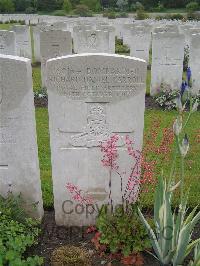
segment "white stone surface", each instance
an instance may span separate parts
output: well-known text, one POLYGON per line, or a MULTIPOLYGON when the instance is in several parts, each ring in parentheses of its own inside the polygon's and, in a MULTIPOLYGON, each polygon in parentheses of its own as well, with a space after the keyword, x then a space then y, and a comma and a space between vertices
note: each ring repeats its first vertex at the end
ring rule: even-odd
POLYGON ((12 31, 14 31, 16 35, 16 52, 18 56, 27 58, 32 59, 32 54, 31 41, 30 28, 29 26, 21 25, 15 25, 12 27, 12 31))
MULTIPOLYGON (((130 170, 131 166, 130 156, 128 156, 124 140, 126 134, 135 139, 135 148, 141 150, 143 139, 145 100, 146 68, 145 61, 130 57, 106 54, 81 54, 52 59, 47 62, 47 69, 49 109, 50 139, 51 144, 54 197, 55 216, 57 224, 69 226, 74 225, 80 226, 93 224, 98 211, 97 206, 101 209, 101 204, 108 204, 109 182, 109 170, 103 167, 101 162, 102 156, 99 145, 101 141, 106 141, 112 134, 118 134, 120 138, 118 145, 120 157, 120 163, 123 170, 130 170), (84 196, 89 195, 94 199, 95 208, 96 212, 86 217, 86 208, 81 215, 76 212, 77 202, 73 199, 65 187, 68 182, 72 183, 84 192, 84 196), (71 215, 66 213, 72 211, 71 215)), ((120 178, 116 173, 112 173, 111 179, 114 183, 112 187, 112 197, 114 205, 121 203, 120 182, 120 178)), ((128 176, 123 179, 123 191, 127 183, 128 176)))
POLYGON ((46 88, 46 63, 48 59, 54 58, 66 55, 72 54, 72 42, 71 33, 67 31, 55 30, 51 30, 53 31, 45 31, 40 33, 40 42, 41 62, 42 86, 46 88))
POLYGON ((104 31, 109 32, 109 53, 114 54, 115 54, 115 28, 113 26, 105 25, 99 25, 95 28, 98 30, 100 30, 104 31))
POLYGON ((77 53, 110 53, 109 33, 108 31, 98 30, 84 30, 78 32, 77 38, 74 39, 74 43, 77 50, 77 53), (75 42, 75 41, 77 41, 76 45, 75 42))
POLYGON ((164 32, 160 33, 153 33, 152 51, 152 55, 151 78, 151 95, 154 95, 160 91, 160 85, 169 86, 173 90, 179 90, 182 82, 183 67, 184 53, 184 46, 185 44, 184 39, 184 35, 171 32, 164 32))
POLYGON ((193 34, 191 39, 190 52, 190 66, 192 73, 192 92, 194 95, 200 93, 200 60, 199 62, 200 54, 200 34, 193 34))
POLYGON ((131 56, 143 59, 148 62, 149 60, 149 53, 151 42, 151 32, 149 27, 138 26, 131 30, 131 34, 129 42, 130 48, 130 56, 131 56))
POLYGON ((31 29, 33 29, 33 33, 34 47, 34 56, 35 62, 41 62, 40 45, 40 32, 45 30, 45 27, 49 24, 45 23, 40 23, 38 24, 31 29))
POLYGON ((0 30, 0 54, 9 55, 16 55, 16 42, 15 33, 10 31, 2 30, 0 30))
POLYGON ((3 55, 0 55, 0 193, 2 196, 6 196, 8 191, 11 191, 18 196, 21 192, 23 197, 26 200, 28 209, 32 209, 32 204, 37 203, 34 216, 41 219, 43 215, 43 208, 41 188, 38 156, 36 134, 35 114, 34 109, 34 101, 32 85, 32 78, 31 63, 29 59, 3 55))

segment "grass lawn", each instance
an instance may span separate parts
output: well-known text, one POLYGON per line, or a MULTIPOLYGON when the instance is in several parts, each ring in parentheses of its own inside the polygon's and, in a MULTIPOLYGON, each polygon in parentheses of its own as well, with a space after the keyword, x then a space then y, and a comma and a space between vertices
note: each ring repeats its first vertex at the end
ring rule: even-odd
MULTIPOLYGON (((200 112, 196 112, 192 117, 187 131, 190 141, 190 151, 186 159, 185 167, 186 175, 186 186, 191 188, 191 194, 190 192, 189 202, 191 206, 199 203, 200 179, 200 158, 199 154, 200 148, 200 127, 199 123, 200 119, 200 112)), ((49 143, 48 120, 48 113, 47 108, 36 108, 37 131, 38 137, 39 154, 41 174, 42 186, 43 191, 44 203, 46 207, 52 207, 53 205, 52 187, 51 176, 51 171, 50 152, 49 143)), ((146 110, 145 115, 145 134, 149 134, 154 128, 152 128, 154 121, 161 121, 159 128, 157 128, 158 134, 156 141, 151 145, 159 146, 162 136, 162 129, 171 127, 173 121, 176 115, 175 111, 168 112, 166 111, 150 110, 146 110)), ((165 176, 169 176, 170 166, 170 157, 162 154, 158 155, 151 151, 148 155, 148 160, 156 160, 157 162, 156 173, 161 173, 162 168, 165 176)), ((144 193, 142 197, 142 201, 145 206, 152 206, 153 194, 154 193, 150 192, 148 193, 144 193)), ((178 194, 176 198, 178 201, 178 194)), ((177 170, 178 172, 178 165, 177 170)))

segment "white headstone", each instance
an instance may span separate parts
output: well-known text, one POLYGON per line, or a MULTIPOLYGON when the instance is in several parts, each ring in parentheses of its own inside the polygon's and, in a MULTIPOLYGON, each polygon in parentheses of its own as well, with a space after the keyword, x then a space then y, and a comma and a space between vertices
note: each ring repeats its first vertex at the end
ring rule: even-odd
POLYGON ((13 193, 19 195, 21 192, 29 207, 33 207, 33 204, 37 203, 34 215, 38 218, 43 217, 43 208, 41 188, 38 156, 36 134, 36 129, 34 107, 34 100, 32 86, 32 78, 31 63, 29 59, 21 58, 12 56, 0 55, 0 193, 3 197, 7 195, 8 191, 12 191, 13 193))
POLYGON ((130 56, 131 56, 143 59, 148 62, 149 60, 149 53, 151 42, 151 32, 149 27, 145 27, 141 26, 139 27, 135 27, 135 28, 131 30, 131 34, 129 42, 130 48, 130 56))
POLYGON ((10 31, 2 30, 0 30, 0 54, 11 55, 16 55, 16 44, 15 33, 10 31))
MULTIPOLYGON (((102 167, 101 161, 102 157, 100 146, 100 142, 108 140, 114 133, 119 135, 118 147, 120 155, 120 161, 123 169, 130 169, 131 165, 130 158, 127 154, 124 140, 126 135, 134 138, 136 149, 142 150, 144 120, 145 100, 146 66, 145 61, 130 57, 116 55, 102 54, 81 54, 49 60, 47 66, 50 130, 52 158, 53 181, 54 191, 54 202, 56 221, 58 225, 75 225, 80 226, 93 224, 98 211, 97 204, 100 209, 102 204, 108 204, 109 184, 109 170, 102 167), (91 196, 95 203, 95 208, 96 212, 86 217, 86 208, 80 215, 77 210, 77 202, 73 200, 69 192, 66 188, 66 183, 71 183, 83 190, 86 196, 91 196), (69 215, 69 211, 73 210, 69 215)), ((114 183, 112 187, 112 197, 114 205, 121 203, 120 180, 116 173, 113 172, 111 178, 114 183)), ((123 192, 127 183, 128 176, 123 179, 123 192)))
POLYGON ((103 25, 98 25, 97 28, 97 30, 101 30, 104 31, 109 32, 109 53, 115 54, 115 28, 113 26, 103 25))
POLYGON ((109 38, 109 33, 108 31, 98 30, 92 31, 94 30, 88 30, 84 31, 79 31, 78 34, 77 38, 74 39, 74 44, 76 39, 77 43, 75 45, 77 48, 77 53, 110 53, 109 38))
POLYGON ((191 39, 190 52, 190 66, 192 73, 192 92, 194 95, 200 93, 200 63, 199 59, 200 55, 200 34, 193 34, 191 39))
POLYGON ((51 31, 45 31, 40 33, 40 42, 41 62, 42 86, 46 88, 46 63, 48 59, 54 58, 66 55, 72 54, 72 42, 71 33, 67 31, 63 31, 53 30, 51 31))
POLYGON ((179 90, 182 82, 183 69, 184 51, 184 46, 185 44, 184 39, 184 35, 176 33, 168 32, 164 32, 160 33, 153 33, 152 54, 151 79, 151 95, 154 95, 160 91, 161 85, 169 87, 173 90, 179 90))
POLYGON ((35 25, 37 26, 32 27, 33 31, 34 48, 34 56, 35 62, 41 62, 40 47, 40 32, 45 30, 45 28, 47 25, 47 23, 41 23, 39 24, 35 25))
POLYGON ((32 54, 31 41, 30 28, 29 26, 21 25, 16 25, 12 27, 12 30, 15 32, 16 36, 16 52, 18 56, 27 58, 32 59, 32 54))

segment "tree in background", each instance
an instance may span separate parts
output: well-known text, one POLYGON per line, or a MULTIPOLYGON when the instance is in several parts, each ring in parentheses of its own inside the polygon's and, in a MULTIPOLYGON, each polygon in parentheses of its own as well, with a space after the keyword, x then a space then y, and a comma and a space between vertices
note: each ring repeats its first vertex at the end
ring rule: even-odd
POLYGON ((198 10, 199 8, 199 4, 197 2, 193 1, 194 2, 191 2, 186 5, 186 9, 188 13, 192 13, 198 10))
POLYGON ((17 11, 21 12, 26 10, 27 8, 32 7, 32 1, 30 0, 13 0, 14 5, 15 7, 15 11, 17 11))
POLYGON ((70 1, 71 0, 64 0, 63 5, 63 10, 67 13, 69 13, 72 9, 72 5, 70 1))
POLYGON ((44 11, 52 11, 57 9, 58 1, 54 0, 38 0, 38 9, 44 11))
POLYGON ((81 0, 80 3, 81 5, 85 5, 86 6, 91 10, 95 12, 101 10, 100 0, 99 2, 99 0, 81 0))
POLYGON ((13 0, 0 0, 0 12, 5 13, 11 13, 15 11, 15 7, 13 2, 11 1, 13 0))
POLYGON ((128 0, 117 0, 117 3, 116 3, 118 7, 121 11, 123 11, 127 8, 128 4, 128 0))

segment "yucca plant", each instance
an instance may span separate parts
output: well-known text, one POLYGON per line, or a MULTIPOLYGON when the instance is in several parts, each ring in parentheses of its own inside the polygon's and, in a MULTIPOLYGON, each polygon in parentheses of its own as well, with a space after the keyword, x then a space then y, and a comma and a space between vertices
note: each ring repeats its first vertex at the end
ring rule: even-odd
POLYGON ((192 250, 196 244, 200 242, 200 238, 192 242, 191 243, 191 238, 192 232, 195 226, 200 219, 200 212, 196 213, 197 207, 195 207, 191 213, 187 217, 187 206, 186 208, 187 201, 187 197, 183 199, 178 209, 178 215, 175 209, 174 213, 172 210, 172 198, 174 190, 179 186, 180 182, 173 186, 169 186, 164 178, 160 177, 158 182, 158 186, 156 192, 154 208, 154 213, 155 233, 152 229, 144 217, 140 210, 138 210, 141 219, 148 231, 154 251, 155 251, 156 257, 162 265, 166 265, 173 264, 173 266, 182 265, 185 258, 192 250))
MULTIPOLYGON (((187 119, 183 126, 183 112, 187 103, 188 102, 182 103, 183 93, 179 97, 176 104, 179 112, 173 127, 176 142, 173 161, 169 180, 168 183, 162 174, 158 179, 158 184, 155 195, 154 206, 154 216, 155 230, 152 229, 139 209, 138 210, 141 219, 148 231, 155 254, 155 257, 159 260, 162 265, 170 265, 177 266, 182 264, 187 256, 198 243, 200 243, 200 239, 192 241, 191 237, 195 226, 200 219, 200 212, 197 212, 198 206, 196 206, 188 215, 187 201, 189 193, 184 191, 184 159, 189 149, 189 143, 188 138, 184 131, 189 120, 193 112, 197 110, 198 104, 196 101, 192 106, 191 94, 190 95, 189 86, 186 92, 186 96, 190 103, 190 111, 187 119), (175 161, 179 154, 181 165, 180 179, 175 185, 174 178, 175 161), (178 209, 172 210, 172 199, 174 191, 180 187, 180 203, 178 209), (181 137, 184 132, 185 135, 181 141, 181 137)), ((188 75, 188 85, 191 76, 188 75)))
POLYGON ((192 262, 191 260, 189 266, 199 266, 200 264, 200 244, 199 243, 195 246, 194 253, 194 259, 192 262))

